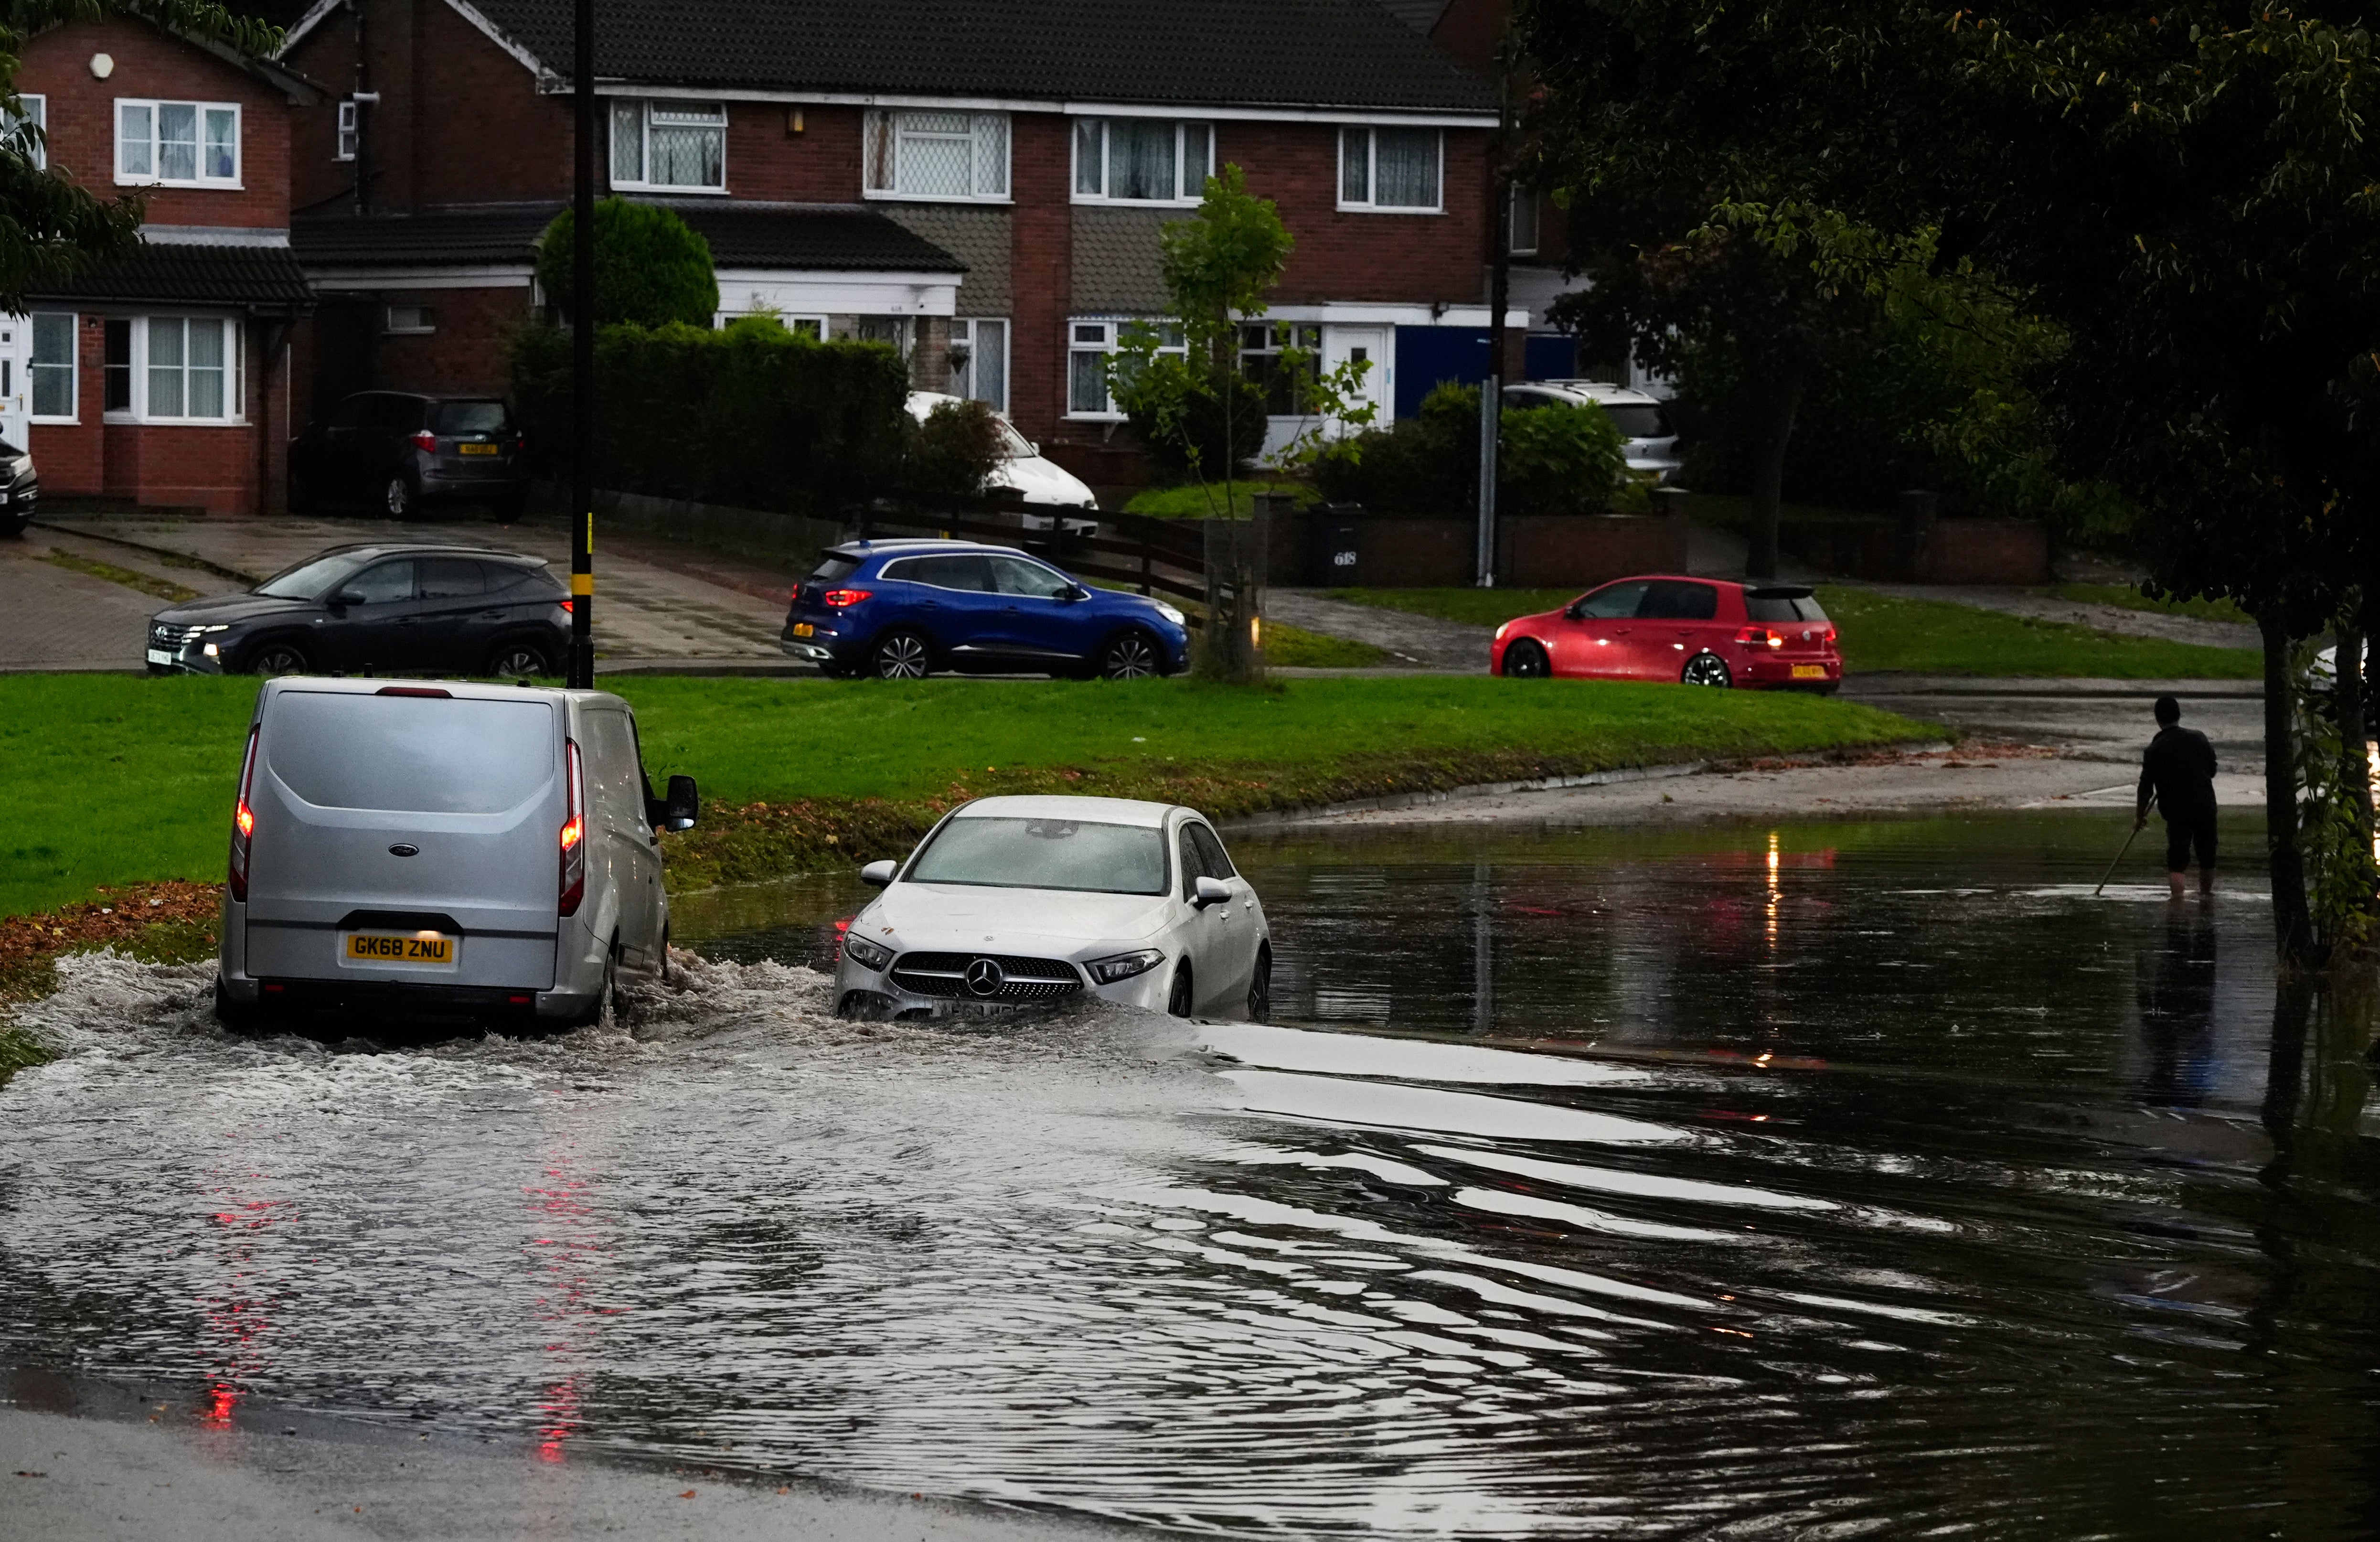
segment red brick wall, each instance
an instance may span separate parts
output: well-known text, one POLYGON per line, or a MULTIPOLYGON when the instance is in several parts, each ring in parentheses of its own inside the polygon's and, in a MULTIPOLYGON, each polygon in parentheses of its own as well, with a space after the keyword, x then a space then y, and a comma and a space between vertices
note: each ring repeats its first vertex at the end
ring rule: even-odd
POLYGON ((241 188, 145 188, 146 219, 150 224, 279 227, 287 225, 290 106, 285 96, 259 79, 140 21, 77 22, 39 33, 26 45, 23 65, 14 82, 18 91, 46 96, 50 161, 102 198, 115 197, 114 103, 118 97, 235 102, 242 105, 241 188), (92 77, 88 62, 100 52, 111 55, 115 67, 105 81, 92 77))
POLYGON ((1243 166, 1250 192, 1273 200, 1296 243, 1273 299, 1278 304, 1358 301, 1480 303, 1485 299, 1485 131, 1445 129, 1441 214, 1345 212, 1338 210, 1339 131, 1330 125, 1224 122, 1217 124, 1217 159, 1243 166))
POLYGON ((782 103, 730 103, 726 168, 728 190, 735 198, 766 200, 848 203, 861 200, 863 108, 809 105, 797 109, 782 103), (805 126, 799 135, 788 131, 788 116, 799 110, 805 126))
POLYGON ((528 319, 529 289, 520 288, 403 290, 380 291, 373 297, 382 318, 388 304, 423 304, 433 311, 435 331, 425 334, 378 334, 373 344, 373 381, 380 388, 405 391, 506 394, 509 382, 505 353, 505 337, 528 319))
POLYGON ((1100 425, 1062 424, 1065 400, 1068 334, 1066 330, 1072 290, 1071 122, 1059 115, 1015 115, 1012 120, 1012 193, 1016 204, 1012 225, 1012 281, 1014 330, 1011 342, 1010 414, 1026 438, 1053 442, 1099 442, 1100 425))

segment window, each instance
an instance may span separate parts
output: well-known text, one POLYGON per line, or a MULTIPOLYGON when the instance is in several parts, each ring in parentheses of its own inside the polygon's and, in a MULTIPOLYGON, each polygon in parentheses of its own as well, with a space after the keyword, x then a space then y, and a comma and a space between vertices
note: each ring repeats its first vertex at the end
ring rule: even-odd
POLYGON ((1340 206, 1345 209, 1434 212, 1439 210, 1441 137, 1436 128, 1351 127, 1342 130, 1342 171, 1340 206))
POLYGON ((956 200, 1005 200, 1009 194, 1009 139, 1007 115, 996 113, 905 111, 873 111, 867 117, 864 154, 864 186, 868 196, 956 200))
POLYGON ((614 102, 612 108, 611 181, 614 187, 724 190, 724 146, 727 116, 722 104, 681 102, 625 100, 614 102))
POLYGON ((240 109, 237 104, 117 99, 116 104, 117 184, 237 188, 239 184, 240 109))
POLYGON ((359 141, 359 121, 360 104, 352 99, 337 103, 336 135, 334 149, 334 161, 352 162, 357 159, 359 141))
POLYGON ((236 320, 210 317, 154 316, 108 319, 104 325, 104 409, 109 415, 139 420, 232 423, 242 420, 243 331, 236 320))
POLYGON ((1008 322, 1004 319, 955 319, 951 323, 950 391, 953 395, 987 403, 994 411, 1005 413, 1008 368, 1008 322))
POLYGON ((25 94, 18 98, 20 110, 13 113, 0 109, 0 135, 6 135, 15 141, 13 148, 37 169, 46 168, 46 144, 43 131, 46 126, 46 97, 39 94, 25 94))
POLYGON ((1539 249, 1540 238, 1539 223, 1540 212, 1538 196, 1535 189, 1515 185, 1511 190, 1510 220, 1508 226, 1508 253, 1516 256, 1535 255, 1539 249))
POLYGON ((1184 202, 1197 200, 1203 194, 1204 180, 1212 174, 1212 131, 1208 124, 1159 119, 1117 119, 1086 118, 1077 120, 1075 138, 1075 197, 1077 200, 1184 202))
POLYGON ((1243 376, 1265 391, 1269 416, 1302 416, 1305 410, 1299 399, 1299 381, 1312 382, 1321 349, 1321 328, 1318 324, 1254 323, 1241 326, 1240 365, 1243 376), (1309 357, 1295 371, 1285 366, 1280 355, 1284 348, 1303 349, 1309 357))
POLYGON ((132 377, 132 322, 129 319, 114 318, 104 321, 103 410, 108 413, 130 413, 133 406, 132 377))
POLYGON ((432 333, 435 329, 434 312, 430 307, 419 305, 389 305, 385 310, 383 332, 393 334, 413 334, 432 333))
POLYGON ((1072 580, 1039 564, 1014 557, 995 555, 989 558, 996 592, 1013 596, 1056 600, 1072 595, 1076 587, 1072 580))
POLYGON ((1071 322, 1067 416, 1120 419, 1123 416, 1113 405, 1109 393, 1108 359, 1129 331, 1137 328, 1155 331, 1160 354, 1186 355, 1186 346, 1179 324, 1134 321, 1077 322, 1071 322))
POLYGON ((32 327, 30 371, 31 379, 31 414, 36 420, 72 421, 78 417, 76 334, 78 319, 73 314, 36 313, 31 318, 32 327))

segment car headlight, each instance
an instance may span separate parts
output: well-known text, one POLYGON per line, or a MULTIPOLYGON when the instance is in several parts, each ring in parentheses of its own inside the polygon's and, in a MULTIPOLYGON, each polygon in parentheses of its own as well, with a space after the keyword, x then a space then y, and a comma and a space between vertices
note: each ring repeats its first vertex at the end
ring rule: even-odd
POLYGON ((1178 626, 1185 625, 1186 619, 1184 613, 1170 603, 1156 601, 1155 608, 1167 622, 1178 626))
POLYGON ((1085 965, 1095 983, 1104 985, 1126 979, 1148 971, 1162 962, 1165 956, 1161 950, 1145 949, 1092 961, 1085 965))
POLYGON ((216 624, 208 625, 204 628, 205 632, 210 634, 223 632, 230 629, 229 624, 216 624))
POLYGON ((866 939, 846 933, 844 941, 844 955, 862 967, 872 972, 881 972, 890 965, 894 955, 892 951, 866 939))
POLYGON ((1511 624, 1509 622, 1497 626, 1494 635, 1495 639, 1500 641, 1505 638, 1511 624))
POLYGON ((202 652, 205 657, 213 658, 220 656, 220 649, 217 643, 210 641, 202 645, 202 652))

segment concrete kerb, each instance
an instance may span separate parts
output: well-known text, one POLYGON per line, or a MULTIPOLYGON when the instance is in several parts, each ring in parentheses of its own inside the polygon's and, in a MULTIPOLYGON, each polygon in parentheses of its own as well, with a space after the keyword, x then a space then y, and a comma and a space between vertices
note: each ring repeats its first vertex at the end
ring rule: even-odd
POLYGON ((32 528, 81 539, 111 544, 162 559, 175 565, 191 566, 231 581, 252 585, 262 582, 264 576, 225 566, 171 548, 140 541, 90 528, 87 524, 64 524, 38 518, 30 522, 32 528))

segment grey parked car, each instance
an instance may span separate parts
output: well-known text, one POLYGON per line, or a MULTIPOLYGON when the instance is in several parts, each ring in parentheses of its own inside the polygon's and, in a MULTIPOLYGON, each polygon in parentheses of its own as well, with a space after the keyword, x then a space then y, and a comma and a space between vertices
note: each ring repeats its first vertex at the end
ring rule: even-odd
POLYGON ((506 516, 519 513, 529 488, 523 458, 524 440, 503 399, 370 392, 348 397, 294 438, 289 446, 292 507, 301 513, 326 504, 358 504, 393 518, 407 518, 424 503, 445 500, 484 503, 506 516))
POLYGON ((574 1024, 600 1017, 622 967, 666 974, 670 922, 658 831, 690 828, 699 812, 694 779, 675 775, 657 799, 642 769, 633 710, 610 693, 419 682, 291 678, 268 681, 260 691, 239 777, 223 911, 216 1011, 232 1026, 297 1009, 391 1010, 574 1024))

